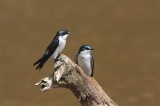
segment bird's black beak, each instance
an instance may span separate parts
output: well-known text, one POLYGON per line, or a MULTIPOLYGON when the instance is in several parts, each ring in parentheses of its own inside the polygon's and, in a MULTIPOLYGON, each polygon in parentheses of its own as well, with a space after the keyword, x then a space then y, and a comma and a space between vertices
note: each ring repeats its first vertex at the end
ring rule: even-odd
POLYGON ((68 32, 68 34, 71 34, 71 32, 68 32))
POLYGON ((89 49, 92 50, 94 50, 94 48, 89 49))

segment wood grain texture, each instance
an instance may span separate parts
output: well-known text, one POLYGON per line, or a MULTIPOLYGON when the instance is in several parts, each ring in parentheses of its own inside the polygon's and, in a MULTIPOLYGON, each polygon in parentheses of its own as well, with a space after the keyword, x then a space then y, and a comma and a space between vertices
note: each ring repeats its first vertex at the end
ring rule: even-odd
POLYGON ((58 57, 54 67, 55 69, 52 75, 47 78, 47 81, 46 78, 42 79, 37 85, 41 85, 41 88, 46 90, 41 90, 44 91, 45 91, 52 88, 57 88, 61 87, 70 89, 76 97, 81 104, 83 106, 118 106, 103 90, 101 87, 94 78, 95 77, 91 77, 87 76, 83 70, 69 58, 66 56, 62 54, 58 57), (47 89, 45 89, 46 87, 47 89))

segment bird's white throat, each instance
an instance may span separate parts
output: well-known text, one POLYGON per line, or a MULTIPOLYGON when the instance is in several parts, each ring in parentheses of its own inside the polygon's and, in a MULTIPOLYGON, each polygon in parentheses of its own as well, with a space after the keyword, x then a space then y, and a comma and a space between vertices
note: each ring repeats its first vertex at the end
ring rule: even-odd
POLYGON ((68 35, 69 34, 67 34, 63 36, 59 36, 59 42, 58 46, 52 56, 55 60, 58 55, 59 54, 61 53, 64 48, 66 44, 66 39, 68 35))
POLYGON ((90 50, 83 50, 85 51, 81 51, 80 54, 83 55, 90 55, 92 51, 90 50))
POLYGON ((65 34, 67 35, 59 36, 59 39, 65 39, 63 40, 67 39, 67 38, 69 34, 65 34))

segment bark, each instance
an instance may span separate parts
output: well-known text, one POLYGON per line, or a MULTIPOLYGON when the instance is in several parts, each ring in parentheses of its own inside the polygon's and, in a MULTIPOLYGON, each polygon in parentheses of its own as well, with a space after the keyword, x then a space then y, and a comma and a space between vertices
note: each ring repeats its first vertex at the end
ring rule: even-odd
POLYGON ((95 77, 90 77, 85 74, 85 73, 78 65, 71 61, 71 59, 66 56, 62 54, 61 54, 56 61, 54 66, 54 70, 53 74, 48 77, 42 79, 37 83, 34 85, 40 85, 41 91, 44 92, 52 88, 57 88, 61 87, 70 89, 79 101, 80 102, 82 106, 118 106, 103 90, 94 78, 95 77))

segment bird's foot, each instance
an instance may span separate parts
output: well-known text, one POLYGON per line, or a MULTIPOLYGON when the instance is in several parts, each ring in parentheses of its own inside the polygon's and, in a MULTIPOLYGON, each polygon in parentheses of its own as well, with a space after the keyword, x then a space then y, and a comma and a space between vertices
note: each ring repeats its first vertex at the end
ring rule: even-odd
POLYGON ((62 57, 61 59, 60 56, 62 54, 58 54, 58 55, 54 61, 55 62, 59 61, 63 61, 62 57))
POLYGON ((59 53, 54 61, 55 62, 57 62, 59 59, 60 55, 59 53))

